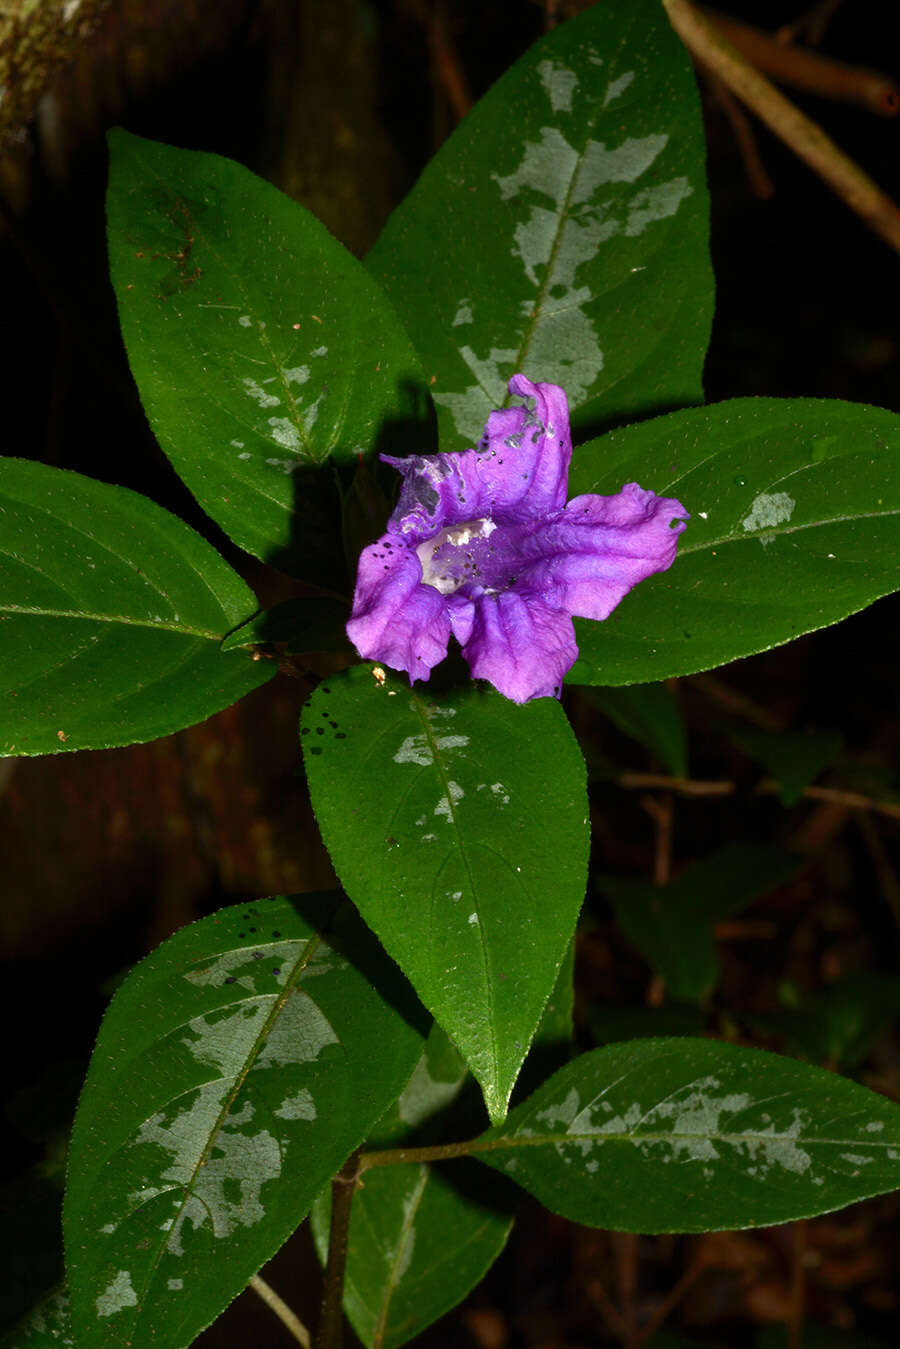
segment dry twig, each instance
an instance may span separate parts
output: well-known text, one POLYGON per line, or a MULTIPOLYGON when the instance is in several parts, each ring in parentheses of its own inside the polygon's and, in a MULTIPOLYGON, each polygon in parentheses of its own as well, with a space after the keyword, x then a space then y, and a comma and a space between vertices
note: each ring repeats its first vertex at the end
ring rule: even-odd
POLYGON ((690 52, 713 71, 789 148, 822 178, 868 226, 900 254, 900 208, 860 167, 837 147, 821 128, 787 99, 687 0, 663 0, 670 21, 690 52))
POLYGON ((840 60, 788 44, 751 25, 703 6, 701 13, 752 66, 778 82, 827 98, 856 104, 880 116, 893 117, 900 113, 900 90, 895 81, 878 71, 850 65, 840 60))
MULTIPOLYGON (((729 796, 736 792, 737 784, 730 779, 698 780, 629 770, 620 774, 615 780, 619 786, 629 790, 658 789, 689 797, 729 796)), ((870 796, 847 789, 837 787, 810 785, 801 793, 804 798, 842 806, 848 809, 869 811, 900 820, 900 803, 870 796)), ((754 789, 757 795, 773 795, 780 793, 781 787, 774 779, 765 778, 754 789)))
POLYGON ((249 1280, 249 1285, 282 1322, 298 1343, 305 1349, 310 1349, 311 1341, 310 1335, 303 1324, 291 1309, 281 1298, 270 1285, 257 1275, 249 1280))

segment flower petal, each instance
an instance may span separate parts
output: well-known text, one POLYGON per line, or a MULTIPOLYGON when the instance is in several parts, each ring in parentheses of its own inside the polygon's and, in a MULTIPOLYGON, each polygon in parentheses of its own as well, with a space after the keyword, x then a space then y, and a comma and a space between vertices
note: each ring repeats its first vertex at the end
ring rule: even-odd
POLYGON ((402 538, 417 543, 432 537, 443 528, 488 515, 475 461, 479 458, 473 449, 462 453, 440 453, 428 456, 414 455, 402 459, 381 454, 382 461, 397 469, 404 479, 397 505, 389 520, 389 530, 402 538))
POLYGON ((550 384, 535 384, 522 375, 514 375, 509 385, 511 393, 536 399, 534 412, 520 406, 491 412, 478 450, 401 458, 382 455, 382 461, 399 470, 404 480, 398 502, 388 527, 402 537, 417 543, 447 527, 487 517, 502 523, 529 522, 560 510, 565 502, 572 449, 566 395, 560 387, 550 384))
POLYGON ((675 559, 677 540, 690 516, 676 499, 661 497, 632 483, 613 496, 584 495, 573 499, 555 519, 521 537, 519 583, 530 592, 538 591, 550 606, 562 609, 575 616, 603 620, 636 584, 657 572, 666 570, 675 559))
POLYGON ((560 511, 565 503, 572 449, 567 400, 562 387, 547 383, 534 383, 520 373, 510 379, 509 388, 511 394, 535 399, 535 408, 515 407, 494 411, 489 415, 481 445, 480 477, 491 499, 493 517, 501 522, 524 522, 560 511))
POLYGON ((444 598, 435 588, 421 584, 421 567, 414 550, 390 534, 364 549, 360 557, 352 614, 345 631, 362 658, 380 661, 394 669, 406 671, 411 680, 428 680, 432 668, 446 657, 450 633, 450 620, 444 598))
POLYGON ((446 601, 449 619, 453 635, 462 648, 469 641, 474 623, 475 607, 473 601, 459 594, 455 594, 447 597, 446 601))
POLYGON ((488 679, 501 694, 519 704, 539 696, 558 696, 565 675, 578 656, 571 616, 551 608, 539 597, 511 590, 500 594, 484 594, 476 601, 472 634, 462 650, 474 677, 488 679))

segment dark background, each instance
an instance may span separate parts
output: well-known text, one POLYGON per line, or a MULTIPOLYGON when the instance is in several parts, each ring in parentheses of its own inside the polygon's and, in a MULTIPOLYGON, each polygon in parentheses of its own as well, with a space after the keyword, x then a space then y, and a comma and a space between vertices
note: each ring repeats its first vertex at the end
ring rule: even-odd
MULTIPOLYGON (((389 212, 457 121, 462 100, 476 98, 547 26, 580 6, 428 0, 332 0, 127 0, 95 15, 31 116, 0 140, 3 450, 139 489, 179 514, 219 546, 266 600, 281 595, 282 582, 233 548, 199 510, 158 449, 144 421, 120 340, 103 245, 104 129, 117 123, 145 136, 235 157, 308 205, 351 250, 363 255, 389 212)), ((4 998, 3 1229, 15 1250, 0 1313, 13 1316, 56 1274, 55 1240, 65 1131, 104 1004, 124 969, 176 928, 226 902, 334 884, 297 772, 296 719, 305 686, 285 676, 207 723, 146 747, 0 763, 0 986, 4 998)), ((702 1238, 623 1239, 570 1226, 527 1203, 507 1251, 469 1302, 421 1339, 428 1346, 565 1349, 616 1343, 603 1307, 609 1295, 647 1318, 694 1260, 705 1264, 671 1318, 700 1344, 755 1345, 758 1328, 799 1319, 800 1288, 808 1320, 897 1336, 897 1201, 888 1197, 797 1228, 702 1238)), ((846 398, 899 410, 897 255, 761 127, 757 149, 776 190, 769 200, 755 196, 728 119, 704 85, 718 306, 705 380, 709 400, 752 394, 846 398)), ((709 1008, 710 1031, 741 1036, 741 1012, 773 1005, 784 979, 809 992, 848 972, 896 970, 900 889, 891 859, 897 822, 806 801, 787 813, 772 800, 742 794, 720 801, 674 803, 674 868, 729 839, 778 839, 808 852, 812 869, 752 911, 768 926, 768 938, 722 936, 727 993, 709 1008)), ((841 730, 847 748, 833 781, 888 792, 896 786, 897 601, 891 598, 829 630, 726 669, 722 687, 681 680, 694 777, 730 777, 752 786, 754 770, 712 726, 735 690, 778 727, 841 730)), ((648 971, 596 901, 579 941, 577 1035, 587 1048, 589 1006, 657 997, 648 971)), ((807 94, 795 98, 894 198, 900 198, 900 122, 807 94)), ((653 871, 654 824, 638 794, 594 784, 595 853, 606 869, 641 875, 653 871)), ((847 0, 829 24, 822 51, 900 77, 887 33, 892 7, 874 0, 847 0)), ((249 1293, 199 1342, 206 1346, 292 1343, 249 1293)), ((316 1306, 310 1249, 300 1236, 275 1261, 271 1281, 307 1316, 316 1306)), ((595 750, 624 768, 656 768, 642 749, 573 702, 572 714, 595 750)), ((884 1037, 861 1069, 860 1079, 900 1099, 897 1044, 884 1037)), ((804 0, 721 6, 771 30, 797 17, 804 0)))

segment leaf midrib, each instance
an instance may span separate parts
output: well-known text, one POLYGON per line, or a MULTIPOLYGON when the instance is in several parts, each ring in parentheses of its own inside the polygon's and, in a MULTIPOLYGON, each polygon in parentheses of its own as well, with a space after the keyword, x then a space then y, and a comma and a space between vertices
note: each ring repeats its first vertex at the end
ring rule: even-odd
POLYGON ((601 1144, 605 1142, 627 1142, 636 1145, 684 1141, 696 1143, 719 1142, 737 1147, 745 1144, 777 1146, 789 1142, 806 1147, 820 1146, 851 1147, 858 1149, 898 1149, 898 1139, 864 1140, 857 1137, 835 1138, 782 1133, 680 1133, 673 1130, 664 1132, 598 1132, 551 1134, 524 1137, 512 1136, 490 1139, 476 1139, 467 1148, 471 1154, 514 1148, 553 1146, 569 1143, 601 1144))
POLYGON ((402 1276, 400 1268, 410 1235, 414 1228, 416 1216, 421 1205, 430 1176, 430 1168, 427 1164, 422 1166, 422 1170, 409 1206, 405 1213, 394 1255, 386 1281, 381 1305, 376 1322, 372 1345, 372 1349, 382 1349, 388 1326, 388 1320, 393 1299, 402 1276))
MULTIPOLYGON (((450 787, 450 779, 444 767, 435 735, 422 701, 413 690, 411 699, 421 723, 433 758, 433 763, 440 777, 448 805, 449 818, 453 825, 457 840, 457 845, 474 902, 478 902, 478 891, 457 816, 456 805, 450 787)), ((483 924, 479 917, 477 926, 481 950, 491 1042, 493 1089, 499 1093, 500 1056, 498 1043, 493 989, 483 924)))
MULTIPOLYGON (((569 216, 573 193, 583 167, 589 145, 600 114, 605 110, 601 107, 590 120, 585 132, 584 144, 579 154, 564 201, 558 216, 558 222, 543 278, 540 284, 528 324, 520 342, 515 369, 521 369, 538 324, 545 316, 542 307, 549 292, 555 263, 569 216)), ((617 69, 617 61, 626 45, 626 39, 632 25, 626 23, 623 35, 620 39, 618 49, 609 56, 609 74, 617 69)), ((502 405, 503 409, 507 407, 512 395, 507 392, 502 405)))
POLYGON ((232 1087, 225 1093, 220 1110, 187 1184, 183 1186, 183 1199, 169 1229, 164 1233, 146 1273, 142 1290, 134 1309, 134 1324, 138 1324, 169 1241, 169 1230, 177 1230, 187 1202, 193 1197, 197 1176, 205 1165, 217 1138, 275 1021, 283 1009, 315 952, 324 939, 320 933, 312 932, 300 957, 246 1055, 244 1066, 235 1076, 232 1087))
POLYGON ((171 631, 183 636, 202 638, 217 642, 221 640, 222 634, 214 631, 192 627, 167 621, 144 620, 121 614, 104 614, 86 611, 72 611, 31 606, 22 606, 5 603, 0 603, 0 613, 33 617, 46 617, 114 624, 119 624, 123 626, 171 631))
POLYGON ((684 556, 692 553, 723 546, 728 543, 758 540, 763 535, 772 535, 780 537, 812 529, 872 519, 884 519, 900 515, 900 508, 866 512, 850 515, 836 516, 783 527, 779 526, 724 535, 715 539, 703 541, 690 545, 679 545, 678 556, 684 556))

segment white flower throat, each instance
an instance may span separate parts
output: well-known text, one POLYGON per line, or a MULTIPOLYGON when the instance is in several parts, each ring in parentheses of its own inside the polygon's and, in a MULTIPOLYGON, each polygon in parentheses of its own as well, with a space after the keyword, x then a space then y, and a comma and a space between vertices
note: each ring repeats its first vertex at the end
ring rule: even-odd
POLYGON ((452 594, 478 574, 475 550, 465 551, 467 544, 487 539, 497 526, 491 518, 483 518, 444 528, 432 537, 420 543, 415 550, 422 568, 422 581, 445 595, 452 594), (435 559, 435 553, 443 554, 435 559))

